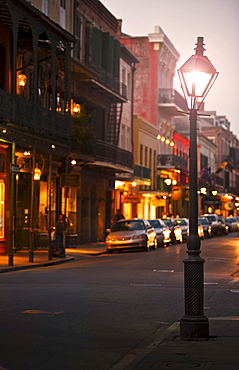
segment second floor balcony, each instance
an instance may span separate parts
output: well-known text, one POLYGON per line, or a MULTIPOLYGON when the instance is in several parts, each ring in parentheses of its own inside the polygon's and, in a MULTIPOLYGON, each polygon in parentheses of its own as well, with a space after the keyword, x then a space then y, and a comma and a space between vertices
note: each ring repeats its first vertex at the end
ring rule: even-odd
POLYGON ((117 147, 104 141, 99 140, 98 139, 94 145, 94 149, 95 159, 98 162, 103 162, 107 164, 111 164, 116 167, 121 167, 122 171, 124 167, 126 171, 131 169, 133 173, 133 154, 130 152, 123 149, 117 147))
POLYGON ((51 138, 53 142, 58 140, 66 142, 70 142, 70 121, 69 116, 60 114, 42 107, 29 100, 24 99, 0 89, 0 115, 3 123, 4 123, 10 127, 13 126, 17 127, 25 132, 33 132, 36 134, 51 138))
POLYGON ((187 160, 181 157, 173 155, 165 155, 161 154, 157 156, 157 169, 173 169, 175 168, 180 169, 187 170, 187 160))
POLYGON ((184 97, 181 95, 174 89, 161 88, 159 91, 158 103, 160 109, 164 109, 169 115, 173 116, 177 116, 184 115, 184 113, 179 112, 182 111, 184 112, 188 110, 187 107, 184 97))

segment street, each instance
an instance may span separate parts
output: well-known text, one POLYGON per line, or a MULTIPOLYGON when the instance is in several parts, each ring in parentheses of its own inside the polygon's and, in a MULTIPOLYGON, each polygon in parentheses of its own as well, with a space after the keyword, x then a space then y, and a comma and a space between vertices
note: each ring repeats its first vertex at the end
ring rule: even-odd
MULTIPOLYGON (((82 256, 76 261, 61 265, 30 270, 1 274, 1 314, 0 323, 1 329, 0 344, 1 352, 0 369, 15 370, 64 370, 109 370, 135 348, 136 352, 152 343, 154 335, 158 332, 163 331, 179 319, 184 313, 183 259, 187 256, 185 243, 146 252, 133 251, 95 257, 82 256)), ((230 233, 229 235, 202 240, 201 247, 201 255, 205 260, 204 296, 205 316, 210 317, 239 317, 239 239, 237 233, 230 233)))

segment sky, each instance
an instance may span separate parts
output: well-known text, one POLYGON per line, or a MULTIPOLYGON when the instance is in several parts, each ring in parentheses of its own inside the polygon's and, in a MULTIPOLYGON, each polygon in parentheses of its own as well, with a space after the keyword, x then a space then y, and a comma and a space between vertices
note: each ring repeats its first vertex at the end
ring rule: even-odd
MULTIPOLYGON (((161 27, 176 49, 180 53, 180 58, 176 68, 179 68, 192 55, 195 53, 194 49, 198 36, 203 36, 206 49, 204 53, 210 60, 219 73, 218 77, 205 100, 205 109, 216 111, 218 115, 226 116, 231 124, 230 129, 239 139, 239 45, 238 41, 239 37, 239 0, 128 0, 101 0, 101 2, 117 19, 122 19, 122 32, 132 36, 146 36, 150 33, 154 33, 154 29, 156 25, 161 27)), ((177 73, 175 73, 174 88, 183 95, 178 79, 177 73)))

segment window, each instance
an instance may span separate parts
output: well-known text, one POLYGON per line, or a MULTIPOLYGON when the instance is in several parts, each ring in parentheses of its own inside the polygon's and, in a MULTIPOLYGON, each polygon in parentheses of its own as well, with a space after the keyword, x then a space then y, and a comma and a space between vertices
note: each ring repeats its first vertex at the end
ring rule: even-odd
POLYGON ((143 146, 144 145, 140 144, 140 165, 143 165, 143 146))
POLYGON ((3 179, 0 179, 0 238, 4 238, 4 228, 5 210, 5 184, 3 179))
POLYGON ((75 14, 74 32, 74 35, 76 39, 76 41, 74 49, 74 58, 79 59, 80 61, 81 57, 81 19, 79 15, 75 14))
POLYGON ((65 17, 66 19, 65 14, 66 16, 65 12, 66 14, 65 7, 65 0, 61 0, 60 3, 60 26, 65 29, 65 17))
POLYGON ((125 125, 122 125, 121 136, 121 148, 124 149, 125 149, 125 125))
POLYGON ((130 128, 127 128, 127 132, 126 143, 126 150, 130 151, 131 150, 130 146, 131 140, 131 132, 130 128))
POLYGON ((149 166, 148 165, 148 147, 145 147, 145 167, 149 166))
POLYGON ((60 6, 65 9, 66 7, 65 8, 66 0, 60 0, 60 6))
POLYGON ((44 13, 47 17, 48 15, 48 0, 42 0, 42 13, 44 13))
POLYGON ((131 73, 128 72, 127 77, 127 96, 128 100, 131 100, 131 73))
POLYGON ((126 84, 126 71, 124 67, 122 70, 122 83, 125 84, 126 84))

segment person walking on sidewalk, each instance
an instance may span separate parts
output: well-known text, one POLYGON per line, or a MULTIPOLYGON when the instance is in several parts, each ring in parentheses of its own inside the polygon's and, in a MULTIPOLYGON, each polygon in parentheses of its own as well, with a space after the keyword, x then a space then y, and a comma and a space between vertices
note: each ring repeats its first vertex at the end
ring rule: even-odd
POLYGON ((56 229, 56 241, 58 252, 60 257, 65 257, 66 238, 67 228, 67 223, 63 214, 60 214, 56 229))
POLYGON ((114 216, 113 220, 113 224, 120 220, 124 219, 125 218, 120 209, 118 209, 117 208, 116 213, 114 216))

